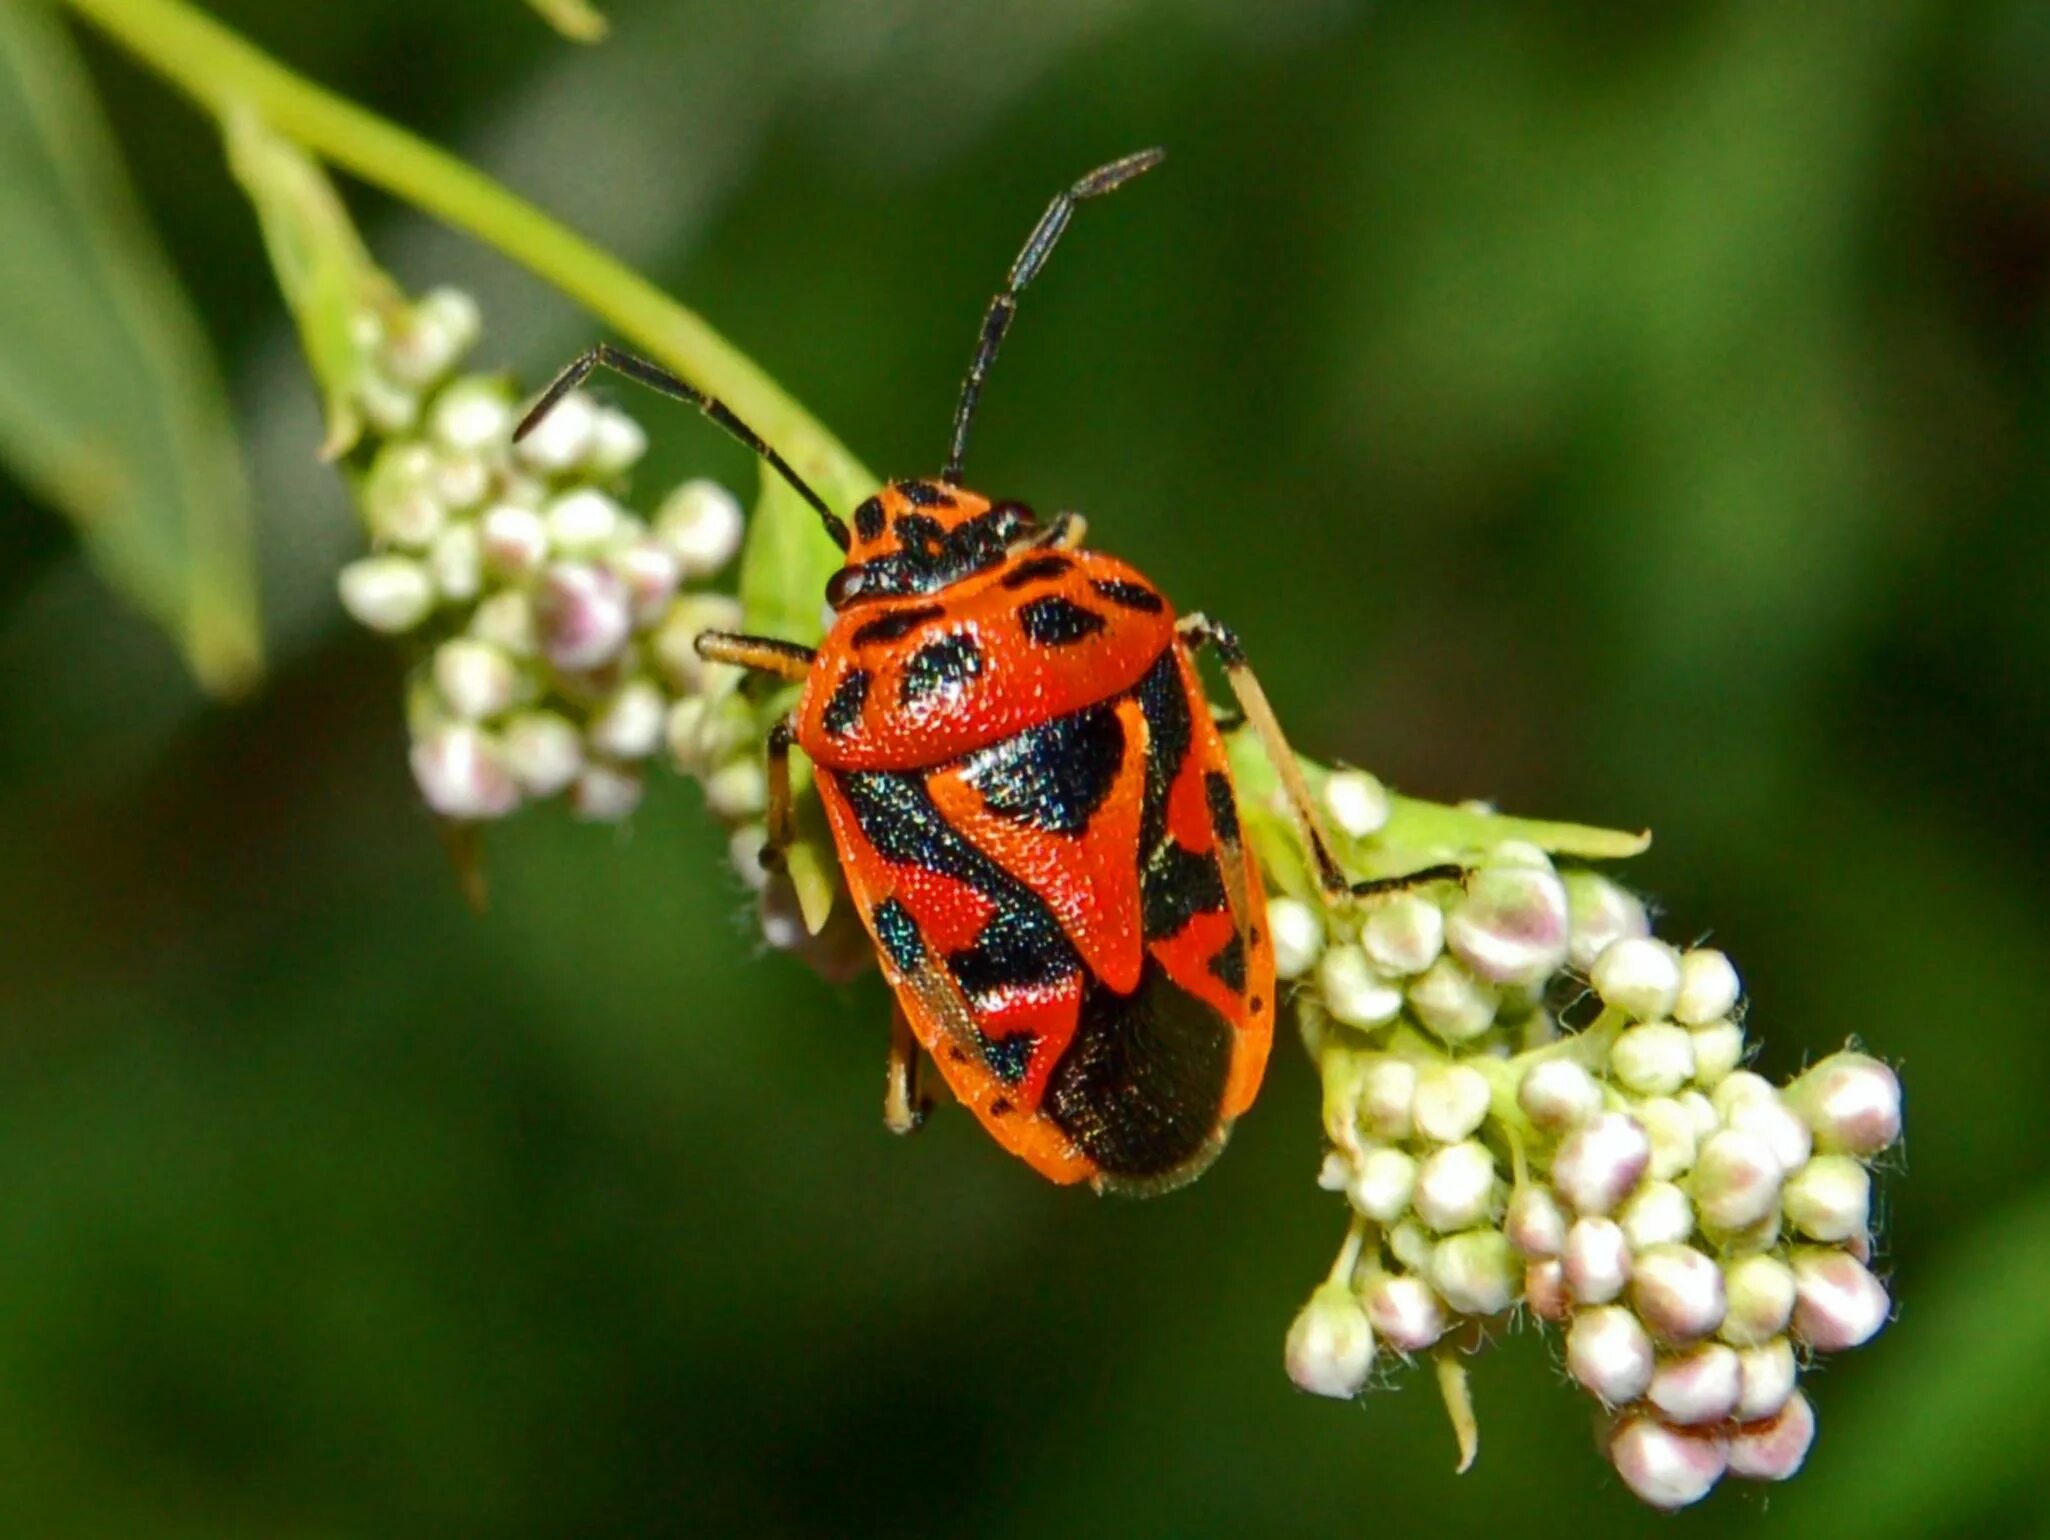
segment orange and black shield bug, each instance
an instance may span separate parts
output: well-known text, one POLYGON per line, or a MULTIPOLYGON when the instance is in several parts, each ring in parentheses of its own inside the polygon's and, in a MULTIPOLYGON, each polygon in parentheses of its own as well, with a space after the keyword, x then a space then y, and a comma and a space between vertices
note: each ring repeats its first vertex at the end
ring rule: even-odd
POLYGON ((1051 1180, 1132 1192, 1159 1192, 1191 1180, 1208 1165, 1258 1091, 1273 1036, 1277 989, 1259 872, 1245 845, 1224 748, 1195 667, 1193 649, 1211 645, 1287 789, 1326 889, 1347 893, 1291 754, 1230 630, 1193 615, 1178 620, 1162 593, 1126 562, 1081 548, 1083 520, 1065 513, 1043 523, 1023 503, 991 500, 961 485, 962 459, 983 383, 1018 304, 1081 201, 1107 193, 1160 161, 1154 149, 1103 166, 1052 200, 988 310, 955 418, 949 457, 937 478, 893 481, 842 518, 725 406, 654 365, 600 344, 565 369, 519 427, 525 431, 600 364, 692 404, 763 457, 810 503, 847 559, 826 590, 836 618, 817 651, 781 640, 708 632, 696 644, 704 657, 803 682, 797 705, 768 735, 770 801, 765 865, 777 865, 791 837, 788 755, 793 742, 811 760, 843 872, 896 1000, 885 1118, 900 1131, 920 1121, 917 1069, 921 1049, 994 1138, 1051 1180))

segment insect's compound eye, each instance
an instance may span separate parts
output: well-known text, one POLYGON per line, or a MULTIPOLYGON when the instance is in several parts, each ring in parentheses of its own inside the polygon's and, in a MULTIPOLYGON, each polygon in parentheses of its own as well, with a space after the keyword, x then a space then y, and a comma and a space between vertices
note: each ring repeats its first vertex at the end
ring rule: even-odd
POLYGON ((996 504, 992 509, 990 516, 999 539, 1008 543, 1037 529, 1037 520, 1031 508, 1021 502, 1007 501, 996 504))
POLYGON ((867 576, 864 566, 852 564, 840 569, 829 579, 825 589, 825 596, 827 604, 837 610, 861 593, 866 583, 867 576))

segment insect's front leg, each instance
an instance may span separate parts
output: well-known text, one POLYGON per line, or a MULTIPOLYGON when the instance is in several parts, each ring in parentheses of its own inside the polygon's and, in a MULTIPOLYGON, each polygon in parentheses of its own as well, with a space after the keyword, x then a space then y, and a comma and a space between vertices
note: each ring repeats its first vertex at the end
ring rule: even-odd
POLYGON ((1332 853, 1332 844, 1299 766, 1261 685, 1250 668, 1234 630, 1199 613, 1182 618, 1176 627, 1184 645, 1192 649, 1208 645, 1216 654, 1246 722, 1252 726, 1281 783, 1284 794, 1310 852, 1318 883, 1329 901, 1336 902, 1388 893, 1436 881, 1466 879, 1467 869, 1453 864, 1436 865, 1415 872, 1354 883, 1348 879, 1332 853))
POLYGON ((893 1004, 884 1103, 884 1122, 889 1131, 900 1135, 915 1132, 923 1123, 932 1103, 922 1092, 923 1053, 901 1005, 893 1004))

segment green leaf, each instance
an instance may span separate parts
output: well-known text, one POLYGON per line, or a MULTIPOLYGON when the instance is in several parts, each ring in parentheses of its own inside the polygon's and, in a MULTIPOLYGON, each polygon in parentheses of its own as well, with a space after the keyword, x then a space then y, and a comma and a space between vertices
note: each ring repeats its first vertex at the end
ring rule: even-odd
POLYGON ((0 5, 0 279, 0 454, 28 487, 70 516, 97 567, 112 586, 171 634, 203 687, 227 695, 248 687, 261 670, 261 641, 247 493, 225 392, 194 311, 138 205, 80 62, 62 28, 39 6, 0 5))
POLYGON ((1475 807, 1442 805, 1397 795, 1391 797, 1390 820, 1375 838, 1395 846, 1416 847, 1448 845, 1461 850, 1480 850, 1506 840, 1521 840, 1553 854, 1592 860, 1625 859, 1642 853, 1652 843, 1649 831, 1631 832, 1565 822, 1514 817, 1475 807))
POLYGON ((592 43, 604 39, 610 26, 604 16, 585 0, 527 0, 533 9, 560 34, 574 41, 592 43))

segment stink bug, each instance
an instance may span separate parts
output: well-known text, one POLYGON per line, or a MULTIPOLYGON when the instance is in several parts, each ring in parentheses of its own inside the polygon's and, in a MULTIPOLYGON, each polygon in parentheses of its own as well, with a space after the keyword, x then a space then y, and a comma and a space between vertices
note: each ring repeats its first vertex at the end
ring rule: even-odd
MULTIPOLYGON (((1277 988, 1260 875, 1243 841, 1230 769, 1193 658, 1209 645, 1280 777, 1325 890, 1335 898, 1388 884, 1348 885, 1332 856, 1295 761, 1230 629, 1195 614, 1178 619, 1160 592, 1126 562, 1082 548, 1084 520, 1067 512, 1042 523, 1023 503, 991 500, 962 486, 962 459, 982 387, 1018 304, 1082 201, 1106 194, 1160 161, 1151 149, 1098 168, 1055 198, 1030 235, 984 319, 939 476, 891 482, 843 519, 726 406, 658 367, 600 343, 565 368, 518 427, 521 435, 600 365, 693 405, 760 456, 815 508, 846 560, 825 590, 835 619, 816 651, 785 640, 712 632, 697 637, 700 655, 803 684, 795 706, 768 734, 769 806, 764 866, 776 867, 792 837, 789 752, 793 742, 811 760, 842 870, 895 998, 885 1105, 888 1126, 906 1132, 921 1120, 920 1050, 998 1142, 1053 1181, 1128 1192, 1163 1192, 1201 1174, 1258 1091, 1273 1035, 1277 988)), ((1438 868, 1400 882, 1454 874, 1438 868)))

